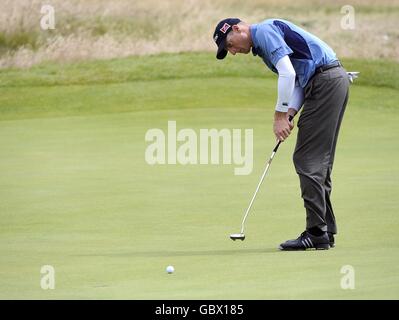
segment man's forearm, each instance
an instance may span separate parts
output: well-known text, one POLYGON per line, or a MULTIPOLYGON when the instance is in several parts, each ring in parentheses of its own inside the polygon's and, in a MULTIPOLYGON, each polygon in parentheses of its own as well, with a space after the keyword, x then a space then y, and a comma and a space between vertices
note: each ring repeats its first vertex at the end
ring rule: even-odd
POLYGON ((284 57, 280 59, 276 65, 276 70, 277 68, 279 76, 278 81, 278 96, 277 103, 275 109, 278 112, 287 112, 292 94, 294 90, 295 84, 295 80, 296 74, 291 62, 288 56, 284 56, 284 57))

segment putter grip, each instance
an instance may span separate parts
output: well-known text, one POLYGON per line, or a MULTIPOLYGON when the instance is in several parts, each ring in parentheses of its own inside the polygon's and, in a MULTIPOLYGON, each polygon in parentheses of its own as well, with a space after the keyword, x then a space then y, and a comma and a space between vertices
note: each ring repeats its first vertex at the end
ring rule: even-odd
MULTIPOLYGON (((274 153, 277 152, 278 149, 281 143, 281 141, 279 141, 275 147, 273 151, 274 153)), ((291 115, 290 115, 288 119, 290 122, 292 121, 294 117, 291 115)))

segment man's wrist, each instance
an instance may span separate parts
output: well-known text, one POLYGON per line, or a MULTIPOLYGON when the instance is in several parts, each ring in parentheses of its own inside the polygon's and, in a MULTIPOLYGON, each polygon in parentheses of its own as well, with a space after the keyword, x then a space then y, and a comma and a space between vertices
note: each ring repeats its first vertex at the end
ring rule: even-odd
POLYGON ((274 118, 276 120, 278 120, 286 118, 287 112, 285 112, 275 111, 274 118))

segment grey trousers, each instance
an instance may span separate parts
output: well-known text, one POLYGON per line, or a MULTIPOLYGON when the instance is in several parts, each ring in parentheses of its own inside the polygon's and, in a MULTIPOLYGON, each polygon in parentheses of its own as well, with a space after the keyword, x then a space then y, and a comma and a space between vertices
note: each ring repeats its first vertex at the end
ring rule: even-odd
POLYGON ((303 108, 297 124, 298 129, 297 140, 293 160, 296 171, 299 176, 302 196, 306 213, 306 230, 316 226, 325 232, 337 233, 336 222, 330 197, 332 189, 331 175, 338 135, 348 99, 349 89, 349 81, 345 69, 341 67, 336 67, 317 74, 311 79, 305 88, 305 98, 303 108))

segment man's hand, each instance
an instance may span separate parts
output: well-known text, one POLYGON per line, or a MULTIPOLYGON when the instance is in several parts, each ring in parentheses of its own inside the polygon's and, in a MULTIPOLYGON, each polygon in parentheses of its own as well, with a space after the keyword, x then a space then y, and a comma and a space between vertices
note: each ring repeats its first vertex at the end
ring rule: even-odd
POLYGON ((294 123, 292 120, 290 123, 288 119, 290 115, 295 116, 296 112, 296 110, 292 108, 290 108, 287 113, 275 111, 274 124, 274 133, 276 137, 276 139, 282 141, 282 142, 286 139, 287 139, 291 132, 291 131, 294 127, 294 123))

